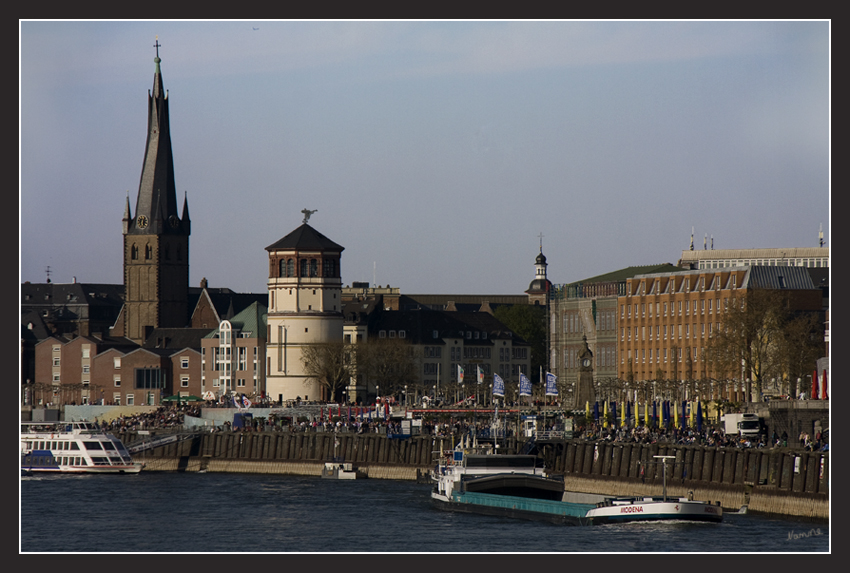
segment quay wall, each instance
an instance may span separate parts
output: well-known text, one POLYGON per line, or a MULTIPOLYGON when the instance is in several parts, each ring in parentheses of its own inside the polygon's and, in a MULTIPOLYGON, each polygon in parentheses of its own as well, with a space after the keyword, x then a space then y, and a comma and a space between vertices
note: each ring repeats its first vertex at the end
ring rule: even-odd
POLYGON ((608 495, 661 495, 663 488, 663 468, 654 455, 673 456, 667 463, 667 495, 685 497, 692 491, 694 499, 720 501, 724 510, 735 511, 746 504, 749 511, 821 519, 829 519, 829 453, 789 448, 762 448, 744 449, 686 445, 595 442, 574 440, 542 444, 542 455, 550 471, 564 475, 565 490, 608 495))
MULTIPOLYGON (((829 519, 829 452, 811 452, 793 448, 743 449, 688 445, 593 442, 581 440, 555 440, 537 444, 539 453, 549 471, 565 476, 565 490, 604 495, 661 495, 663 486, 662 469, 653 455, 675 456, 667 465, 667 495, 684 497, 693 492, 694 499, 719 501, 724 510, 736 511, 745 504, 753 512, 821 519, 829 519)), ((400 439, 377 433, 366 434, 321 432, 228 432, 197 432, 189 439, 164 445, 136 455, 137 459, 146 462, 145 471, 198 471, 319 476, 324 462, 335 458, 352 463, 372 479, 421 480, 427 476, 437 452, 453 447, 452 439, 426 435, 416 435, 400 439)), ((127 446, 159 436, 142 436, 131 430, 118 435, 127 446)), ((502 445, 506 453, 518 452, 523 442, 513 439, 502 445)))

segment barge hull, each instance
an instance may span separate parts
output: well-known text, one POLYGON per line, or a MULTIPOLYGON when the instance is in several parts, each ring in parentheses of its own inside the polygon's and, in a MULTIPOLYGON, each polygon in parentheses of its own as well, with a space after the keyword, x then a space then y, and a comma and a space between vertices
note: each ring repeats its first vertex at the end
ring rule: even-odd
POLYGON ((432 498, 433 505, 441 510, 461 512, 548 522, 561 525, 587 525, 591 523, 585 516, 588 510, 594 507, 593 505, 535 499, 519 497, 468 492, 463 493, 453 492, 451 502, 432 498))

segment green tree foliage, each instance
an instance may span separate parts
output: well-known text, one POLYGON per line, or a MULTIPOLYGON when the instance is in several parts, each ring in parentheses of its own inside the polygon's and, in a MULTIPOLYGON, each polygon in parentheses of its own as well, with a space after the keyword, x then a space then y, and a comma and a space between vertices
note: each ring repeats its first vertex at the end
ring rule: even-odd
POLYGON ((531 372, 527 374, 533 382, 542 383, 539 379, 540 368, 546 366, 547 348, 547 334, 546 307, 538 305, 518 305, 500 306, 494 312, 495 317, 517 335, 527 342, 531 346, 530 362, 531 372))
POLYGON ((342 392, 349 383, 352 373, 350 354, 351 345, 340 342, 331 342, 309 345, 303 349, 301 360, 308 378, 317 381, 323 388, 327 390, 327 394, 331 400, 341 402, 343 397, 342 392))

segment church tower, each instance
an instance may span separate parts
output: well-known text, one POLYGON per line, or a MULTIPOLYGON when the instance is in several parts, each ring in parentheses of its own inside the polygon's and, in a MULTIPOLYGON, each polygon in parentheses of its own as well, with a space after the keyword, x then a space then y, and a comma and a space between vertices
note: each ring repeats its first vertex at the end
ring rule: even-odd
POLYGON ((153 329, 160 327, 185 327, 188 321, 189 253, 190 222, 187 199, 185 195, 181 215, 178 211, 169 125, 168 93, 163 87, 157 39, 153 90, 148 95, 148 122, 147 139, 135 211, 131 213, 129 195, 126 200, 123 220, 125 305, 124 310, 124 336, 141 345, 153 329))
POLYGON ((343 247, 330 240, 306 223, 313 212, 305 208, 303 224, 267 248, 269 259, 268 289, 269 293, 267 347, 266 389, 272 400, 300 398, 314 400, 324 399, 323 388, 306 374, 301 358, 303 350, 311 345, 326 343, 343 343, 343 324, 340 263, 343 247))
POLYGON ((547 264, 545 255, 542 252, 542 239, 541 237, 540 251, 535 260, 535 279, 530 283, 529 287, 525 292, 528 296, 528 303, 534 305, 547 305, 549 293, 551 289, 551 283, 547 277, 547 264))

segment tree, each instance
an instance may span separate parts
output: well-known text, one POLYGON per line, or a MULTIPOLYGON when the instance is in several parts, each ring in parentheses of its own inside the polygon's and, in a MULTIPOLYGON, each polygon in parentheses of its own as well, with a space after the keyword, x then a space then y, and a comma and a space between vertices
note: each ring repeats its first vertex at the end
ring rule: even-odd
MULTIPOLYGON (((811 368, 818 353, 816 340, 812 340, 812 332, 816 330, 817 317, 812 318, 813 313, 796 314, 789 310, 789 293, 765 289, 751 289, 732 298, 721 316, 719 327, 713 332, 709 342, 707 355, 716 376, 732 378, 744 377, 754 382, 756 395, 761 395, 764 381, 772 377, 781 377, 806 370, 806 364, 811 368), (792 358, 789 354, 797 355, 792 368, 792 358), (797 350, 802 347, 802 354, 797 350)), ((747 399, 751 399, 752 389, 747 385, 747 399)))
POLYGON ((531 373, 528 373, 530 379, 538 380, 541 367, 546 366, 547 350, 547 336, 546 307, 538 305, 527 305, 518 304, 510 306, 499 306, 494 312, 495 318, 528 343, 531 347, 530 360, 531 373))
POLYGON ((413 346, 404 339, 394 338, 378 338, 357 344, 356 354, 357 372, 364 375, 365 379, 380 387, 382 394, 387 395, 402 392, 405 385, 414 385, 417 381, 417 362, 413 354, 413 346))
POLYGON ((340 342, 314 344, 304 347, 301 359, 309 379, 317 381, 327 392, 330 399, 341 403, 343 390, 349 383, 352 373, 350 355, 351 345, 340 342))

